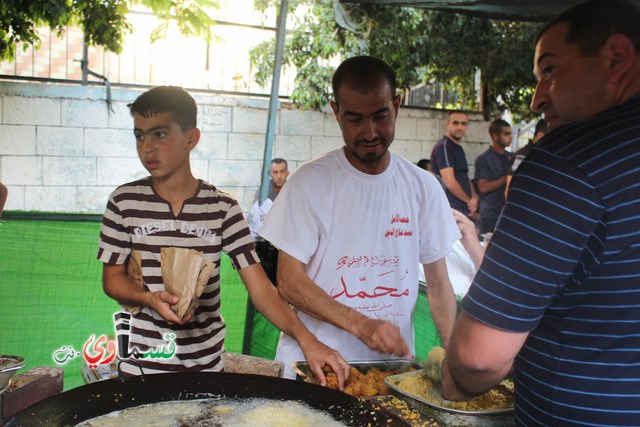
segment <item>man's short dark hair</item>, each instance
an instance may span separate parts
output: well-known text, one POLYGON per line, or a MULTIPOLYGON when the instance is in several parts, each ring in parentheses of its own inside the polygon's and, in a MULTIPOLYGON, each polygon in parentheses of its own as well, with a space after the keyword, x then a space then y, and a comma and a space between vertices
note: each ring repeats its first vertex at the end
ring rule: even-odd
POLYGON ((500 134, 502 130, 502 128, 506 127, 510 128, 511 126, 509 123, 504 120, 500 118, 499 118, 492 121, 489 126, 489 134, 491 135, 500 134))
POLYGON ((171 119, 180 125, 183 130, 188 130, 197 127, 197 107, 194 99, 187 91, 180 87, 174 86, 160 86, 151 89, 138 96, 133 103, 128 104, 129 109, 132 116, 136 113, 147 119, 155 115, 165 113, 170 113, 171 119))
POLYGON ((565 41, 570 44, 577 45, 583 55, 590 56, 595 55, 610 37, 615 34, 622 34, 628 37, 634 45, 636 52, 640 52, 640 8, 637 3, 627 0, 588 0, 564 11, 543 26, 536 37, 536 45, 545 32, 557 24, 567 23, 569 27, 565 41))
POLYGON ((276 157, 271 160, 271 164, 284 164, 286 168, 288 168, 288 164, 286 160, 283 158, 276 157))
POLYGON ((430 163, 430 159, 421 159, 417 162, 417 166, 421 168, 426 170, 428 166, 430 163))
POLYGON ((397 86, 395 74, 386 62, 378 58, 370 56, 357 56, 345 60, 339 65, 334 74, 332 80, 332 86, 335 102, 339 104, 338 93, 343 84, 347 84, 356 91, 364 93, 373 90, 379 84, 380 79, 384 79, 389 85, 391 90, 392 96, 396 96, 396 88, 397 86))
POLYGON ((456 114, 463 114, 468 116, 468 113, 462 110, 450 110, 447 116, 447 118, 449 118, 453 115, 456 114))

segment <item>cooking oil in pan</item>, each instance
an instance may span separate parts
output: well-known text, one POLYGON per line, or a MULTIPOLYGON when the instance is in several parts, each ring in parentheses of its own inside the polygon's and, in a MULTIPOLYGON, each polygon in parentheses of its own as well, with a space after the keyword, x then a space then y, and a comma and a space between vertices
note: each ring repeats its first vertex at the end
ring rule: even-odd
POLYGON ((151 404, 128 408, 82 422, 76 427, 121 427, 125 425, 129 427, 145 426, 164 427, 273 427, 287 425, 299 427, 346 427, 346 425, 336 420, 328 413, 315 409, 304 403, 293 401, 288 401, 259 398, 244 399, 240 400, 225 398, 219 399, 206 399, 175 401, 151 404))

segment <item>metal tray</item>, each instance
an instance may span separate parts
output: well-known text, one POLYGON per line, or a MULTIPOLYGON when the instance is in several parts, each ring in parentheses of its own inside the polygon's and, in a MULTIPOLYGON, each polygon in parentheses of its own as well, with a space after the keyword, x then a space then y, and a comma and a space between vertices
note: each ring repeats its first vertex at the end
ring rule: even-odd
MULTIPOLYGON (((403 359, 386 359, 382 360, 359 360, 347 361, 353 367, 364 373, 373 368, 377 368, 383 371, 416 369, 421 369, 424 367, 420 363, 403 359)), ((315 377, 311 369, 306 361, 298 361, 291 364, 292 368, 296 373, 296 379, 308 382, 312 382, 315 377)))
POLYGON ((24 367, 25 366, 24 359, 18 356, 0 355, 0 394, 4 393, 8 388, 10 384, 12 378, 16 371, 24 367))
POLYGON ((514 422, 514 412, 513 408, 509 409, 481 411, 468 411, 450 408, 431 403, 423 398, 401 390, 397 386, 402 380, 408 376, 424 374, 424 369, 391 376, 384 379, 385 384, 391 389, 391 393, 404 400, 411 406, 423 414, 430 416, 450 427, 502 427, 513 426, 514 422))

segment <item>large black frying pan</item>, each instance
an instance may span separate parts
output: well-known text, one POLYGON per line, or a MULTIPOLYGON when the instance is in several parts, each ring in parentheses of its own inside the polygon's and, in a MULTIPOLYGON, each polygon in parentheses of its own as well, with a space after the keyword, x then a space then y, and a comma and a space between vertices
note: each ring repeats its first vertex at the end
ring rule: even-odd
POLYGON ((179 400, 201 399, 211 397, 251 398, 256 397, 302 401, 314 408, 328 412, 336 419, 350 426, 398 426, 407 425, 401 419, 374 409, 371 405, 352 396, 320 386, 303 382, 257 375, 222 373, 201 373, 189 372, 151 375, 102 381, 75 388, 44 400, 27 408, 8 422, 6 427, 25 426, 71 426, 83 421, 118 410, 145 404, 179 400))

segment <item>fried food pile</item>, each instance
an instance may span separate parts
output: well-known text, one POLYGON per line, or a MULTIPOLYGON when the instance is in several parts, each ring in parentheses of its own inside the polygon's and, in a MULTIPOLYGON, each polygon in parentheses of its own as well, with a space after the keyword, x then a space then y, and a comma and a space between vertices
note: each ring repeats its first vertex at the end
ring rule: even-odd
MULTIPOLYGON (((352 366, 350 369, 350 375, 345 385, 344 392, 356 397, 368 397, 384 395, 388 395, 390 392, 389 388, 384 384, 384 379, 388 376, 415 370, 414 367, 404 371, 399 369, 393 370, 382 370, 376 367, 372 367, 365 372, 363 372, 352 366)), ((327 379, 327 387, 338 390, 338 383, 337 376, 330 369, 325 368, 327 379)))

